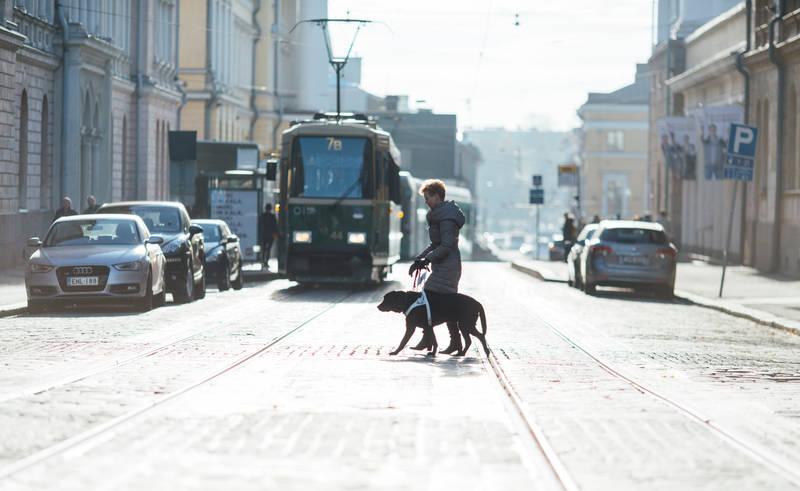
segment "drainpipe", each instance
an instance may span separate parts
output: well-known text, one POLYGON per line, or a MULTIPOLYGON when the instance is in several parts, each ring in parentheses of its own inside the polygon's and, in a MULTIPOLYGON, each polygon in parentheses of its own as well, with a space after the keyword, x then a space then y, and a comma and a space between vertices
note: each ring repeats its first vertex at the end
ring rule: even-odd
MULTIPOLYGON (((750 74, 745 66, 744 59, 747 53, 751 50, 752 22, 752 0, 746 0, 745 4, 746 18, 746 43, 744 51, 737 54, 736 59, 736 69, 742 75, 744 88, 744 124, 750 125, 750 74)), ((740 243, 739 247, 740 255, 740 262, 744 263, 745 235, 747 215, 747 186, 744 182, 742 185, 742 199, 740 223, 740 243)), ((735 181, 734 185, 738 185, 735 181)))
POLYGON ((68 39, 68 25, 61 2, 57 1, 55 6, 57 14, 57 20, 61 29, 63 43, 62 64, 62 85, 61 118, 62 119, 60 131, 61 135, 61 153, 59 174, 60 178, 59 189, 60 187, 59 197, 51 197, 51 206, 54 198, 60 202, 61 198, 66 195, 65 183, 66 175, 66 164, 65 159, 67 146, 66 137, 66 129, 68 124, 67 117, 67 110, 66 106, 68 85, 67 62, 69 48, 68 39))
POLYGON ((272 132, 273 150, 277 150, 279 145, 278 140, 278 134, 279 128, 282 123, 283 113, 283 102, 279 90, 279 58, 280 10, 280 0, 274 0, 274 13, 273 11, 274 21, 272 30, 273 38, 273 55, 274 71, 273 76, 274 96, 274 100, 277 105, 277 119, 272 132))
POLYGON ((210 140, 211 128, 211 111, 219 97, 219 92, 217 85, 215 70, 213 66, 212 53, 213 46, 212 39, 213 35, 211 14, 212 10, 212 0, 207 0, 207 14, 206 25, 207 33, 206 38, 207 68, 207 73, 206 84, 210 86, 210 97, 206 104, 206 108, 204 118, 204 140, 210 140))
POLYGON ((780 250, 782 211, 782 181, 784 154, 785 100, 786 70, 785 65, 777 52, 776 39, 776 30, 782 19, 784 7, 782 0, 775 0, 775 13, 769 24, 769 45, 768 52, 770 61, 776 68, 778 77, 777 98, 777 118, 776 125, 777 137, 776 174, 775 217, 773 232, 772 262, 771 271, 776 272, 780 269, 781 263, 780 250))
POLYGON ((144 118, 144 114, 142 102, 144 81, 144 77, 142 65, 144 45, 146 36, 144 34, 144 21, 146 13, 147 3, 140 1, 138 4, 138 13, 136 21, 136 31, 137 39, 135 63, 136 63, 136 76, 135 81, 136 103, 136 169, 134 173, 134 180, 135 198, 140 198, 142 194, 140 174, 147 171, 145 167, 146 161, 142 147, 144 139, 144 135, 142 129, 142 125, 144 118))
POLYGON ((250 137, 251 141, 255 141, 255 126, 260 116, 257 104, 256 70, 257 54, 257 44, 259 43, 262 33, 262 29, 257 17, 261 9, 261 0, 254 0, 253 22, 256 30, 256 36, 253 41, 253 46, 251 68, 251 74, 252 82, 250 104, 252 114, 250 122, 250 137))
POLYGON ((181 131, 182 110, 186 104, 187 100, 187 94, 182 81, 179 76, 180 64, 180 1, 175 3, 176 14, 175 47, 175 76, 174 74, 175 87, 181 95, 181 100, 177 110, 177 119, 176 130, 181 131))

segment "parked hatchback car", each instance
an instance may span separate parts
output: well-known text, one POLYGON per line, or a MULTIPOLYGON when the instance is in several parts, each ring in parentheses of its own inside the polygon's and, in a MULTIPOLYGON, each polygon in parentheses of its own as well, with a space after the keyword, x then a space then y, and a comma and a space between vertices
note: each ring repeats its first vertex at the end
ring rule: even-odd
POLYGON ((50 227, 43 241, 36 237, 28 239, 28 247, 37 248, 29 258, 25 278, 29 312, 36 312, 55 306, 72 303, 124 302, 133 304, 143 310, 149 310, 164 303, 165 291, 165 258, 159 246, 164 239, 151 235, 140 217, 127 215, 77 215, 58 219, 50 227))
POLYGON ((140 217, 152 235, 163 238, 161 248, 166 259, 166 279, 167 291, 173 294, 173 298, 176 302, 183 303, 205 297, 204 248, 202 228, 191 224, 189 215, 182 203, 175 202, 135 201, 103 204, 97 213, 132 214, 140 217))
POLYGON ((208 281, 216 284, 220 291, 225 291, 232 287, 236 290, 242 289, 243 283, 242 260, 240 240, 236 234, 232 233, 226 222, 222 220, 212 219, 192 220, 192 224, 200 226, 203 230, 205 249, 205 269, 208 281))
POLYGON ((596 286, 616 286, 649 289, 669 298, 673 296, 676 272, 677 248, 670 242, 661 224, 636 221, 603 221, 592 240, 586 242, 581 255, 583 288, 586 293, 594 293, 596 286))
POLYGON ((588 224, 583 227, 569 253, 566 260, 568 267, 568 284, 577 288, 582 288, 582 281, 581 272, 582 268, 581 263, 582 251, 584 246, 587 241, 592 239, 600 224, 588 224))

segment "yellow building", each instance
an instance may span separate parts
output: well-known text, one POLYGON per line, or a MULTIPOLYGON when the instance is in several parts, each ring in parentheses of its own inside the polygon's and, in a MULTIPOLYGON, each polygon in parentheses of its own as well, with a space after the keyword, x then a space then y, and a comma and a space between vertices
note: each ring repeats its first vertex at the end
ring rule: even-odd
POLYGON ((581 211, 584 219, 590 219, 595 215, 605 218, 621 217, 625 218, 649 213, 646 188, 647 184, 648 112, 649 83, 646 65, 638 65, 635 83, 610 93, 590 93, 587 101, 577 112, 583 123, 580 131, 581 141, 580 157, 581 211))
POLYGON ((292 44, 289 38, 289 31, 297 20, 297 1, 212 0, 201 2, 194 0, 181 0, 179 75, 185 92, 185 101, 180 112, 180 130, 197 130, 199 140, 220 141, 253 141, 271 149, 278 148, 278 130, 289 121, 283 113, 292 91, 286 89, 290 84, 293 69, 288 63, 292 57, 292 44))

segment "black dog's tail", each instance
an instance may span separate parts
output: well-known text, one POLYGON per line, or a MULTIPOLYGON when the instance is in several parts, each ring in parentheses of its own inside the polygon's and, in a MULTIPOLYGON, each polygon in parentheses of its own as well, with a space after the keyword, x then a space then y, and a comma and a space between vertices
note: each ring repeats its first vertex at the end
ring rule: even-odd
POLYGON ((482 328, 483 334, 486 335, 487 329, 487 324, 486 317, 484 309, 482 305, 481 304, 479 308, 480 308, 479 312, 482 328))

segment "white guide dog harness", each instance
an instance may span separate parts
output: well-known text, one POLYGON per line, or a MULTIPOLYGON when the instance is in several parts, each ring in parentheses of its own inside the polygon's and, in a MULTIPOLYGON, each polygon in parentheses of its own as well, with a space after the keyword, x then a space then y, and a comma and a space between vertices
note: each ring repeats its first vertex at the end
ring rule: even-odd
POLYGON ((432 327, 432 319, 430 305, 426 294, 424 290, 424 284, 428 277, 427 271, 423 271, 414 277, 413 286, 421 293, 417 300, 409 306, 405 313, 406 318, 414 309, 424 306, 426 310, 428 325, 428 327, 432 327))
POLYGON ((428 327, 432 327, 432 321, 430 305, 426 294, 424 290, 421 290, 418 299, 414 301, 408 309, 406 310, 405 315, 406 317, 415 309, 419 307, 424 306, 426 310, 427 319, 428 327))

